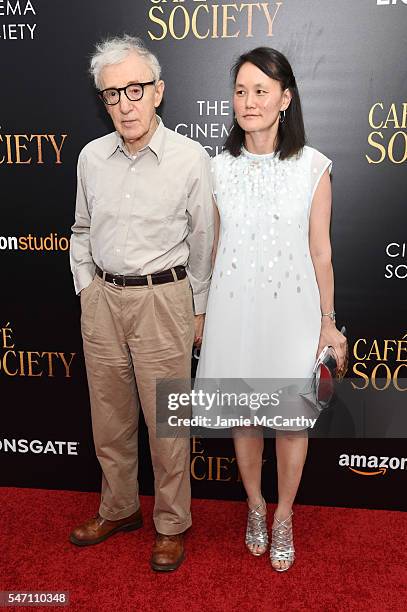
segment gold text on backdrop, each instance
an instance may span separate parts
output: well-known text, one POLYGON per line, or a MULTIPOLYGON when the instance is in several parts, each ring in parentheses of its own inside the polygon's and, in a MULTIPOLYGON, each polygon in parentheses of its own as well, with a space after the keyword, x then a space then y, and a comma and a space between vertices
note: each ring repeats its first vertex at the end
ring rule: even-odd
POLYGON ((62 134, 58 136, 54 134, 0 134, 0 164, 43 164, 50 161, 56 164, 62 164, 61 153, 67 134, 62 134))
POLYGON ((61 375, 67 378, 72 378, 71 365, 77 353, 69 353, 49 351, 35 351, 15 350, 15 343, 13 339, 13 330, 10 325, 9 321, 0 330, 0 346, 2 350, 0 354, 0 376, 3 375, 10 377, 20 376, 21 377, 52 377, 61 375))
POLYGON ((407 162, 407 101, 399 104, 393 103, 387 106, 382 102, 377 102, 370 107, 369 116, 369 124, 373 131, 368 136, 368 144, 375 149, 375 157, 365 156, 369 164, 381 164, 387 157, 393 164, 401 164, 407 162))
POLYGON ((353 373, 362 380, 360 386, 352 382, 352 388, 362 390, 368 388, 370 383, 374 389, 378 391, 384 391, 392 384, 399 391, 407 391, 407 387, 401 386, 401 382, 407 377, 407 333, 400 339, 377 339, 369 340, 365 338, 360 338, 355 341, 353 348, 353 355, 356 361, 353 366, 353 373))
POLYGON ((148 31, 151 40, 163 40, 168 36, 176 40, 182 40, 191 35, 197 39, 235 38, 242 36, 247 38, 254 36, 253 28, 255 14, 259 15, 264 28, 256 33, 258 35, 273 36, 273 28, 276 17, 283 2, 251 2, 229 3, 222 4, 218 3, 211 4, 205 0, 163 0, 151 0, 152 4, 149 11, 149 17, 155 28, 154 31, 148 31))

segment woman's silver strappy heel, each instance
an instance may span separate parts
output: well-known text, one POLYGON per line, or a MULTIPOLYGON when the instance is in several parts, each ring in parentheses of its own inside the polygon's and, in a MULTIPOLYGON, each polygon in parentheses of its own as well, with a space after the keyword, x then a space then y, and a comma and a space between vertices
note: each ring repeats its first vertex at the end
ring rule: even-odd
POLYGON ((263 501, 254 508, 248 510, 247 526, 245 542, 248 549, 254 556, 260 556, 266 552, 268 543, 268 536, 267 529, 266 514, 262 515, 257 510, 263 506, 266 506, 264 499, 263 501), (249 546, 257 545, 265 549, 260 552, 253 552, 249 546))
POLYGON ((288 516, 285 520, 281 521, 275 517, 272 529, 272 540, 270 550, 270 557, 271 563, 278 561, 283 561, 287 562, 288 566, 279 568, 272 566, 276 571, 281 572, 288 570, 292 565, 294 563, 295 553, 293 542, 292 520, 293 512, 288 516))

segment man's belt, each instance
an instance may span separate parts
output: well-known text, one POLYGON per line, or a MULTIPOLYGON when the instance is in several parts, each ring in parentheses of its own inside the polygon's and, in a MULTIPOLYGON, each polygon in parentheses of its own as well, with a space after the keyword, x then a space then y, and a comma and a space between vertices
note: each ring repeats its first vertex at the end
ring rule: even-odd
POLYGON ((151 282, 153 285, 158 284, 162 284, 183 279, 186 277, 186 271, 184 266, 176 266, 170 269, 159 272, 153 273, 151 275, 135 276, 126 276, 115 274, 104 273, 97 265, 96 267, 96 274, 107 282, 112 283, 116 286, 124 287, 127 286, 144 286, 149 284, 149 277, 151 278, 151 282))

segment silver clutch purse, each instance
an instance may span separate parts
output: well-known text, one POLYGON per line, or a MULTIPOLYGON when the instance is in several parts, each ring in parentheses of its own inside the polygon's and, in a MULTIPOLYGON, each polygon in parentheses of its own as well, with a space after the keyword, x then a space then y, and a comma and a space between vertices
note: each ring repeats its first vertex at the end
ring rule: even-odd
MULTIPOLYGON (((328 407, 334 395, 335 387, 335 381, 341 381, 344 377, 347 371, 348 363, 348 349, 346 352, 345 363, 341 369, 338 368, 336 352, 332 346, 325 346, 317 358, 313 370, 311 378, 305 390, 301 395, 306 401, 311 403, 319 412, 328 407)), ((346 328, 342 326, 341 333, 346 336, 346 328)))

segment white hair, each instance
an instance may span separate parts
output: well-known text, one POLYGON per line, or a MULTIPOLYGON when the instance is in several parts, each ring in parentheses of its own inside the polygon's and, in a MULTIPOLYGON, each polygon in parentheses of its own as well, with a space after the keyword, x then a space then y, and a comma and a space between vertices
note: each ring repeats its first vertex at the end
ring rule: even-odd
POLYGON ((135 52, 149 64, 154 80, 159 81, 161 73, 161 67, 156 56, 147 49, 143 41, 139 38, 125 34, 121 37, 117 37, 109 38, 97 44, 95 52, 91 58, 90 71, 98 90, 102 88, 101 81, 101 73, 104 67, 124 61, 131 53, 135 52))

